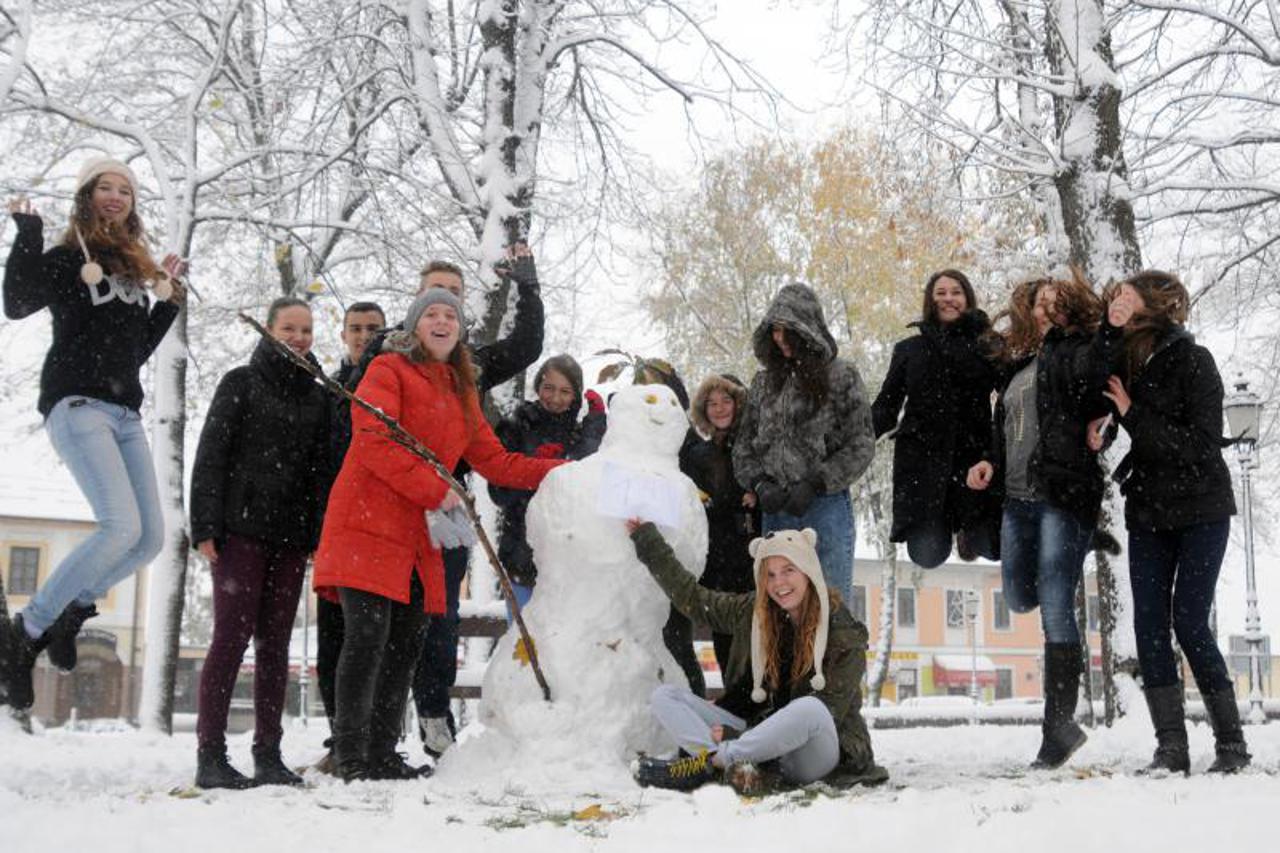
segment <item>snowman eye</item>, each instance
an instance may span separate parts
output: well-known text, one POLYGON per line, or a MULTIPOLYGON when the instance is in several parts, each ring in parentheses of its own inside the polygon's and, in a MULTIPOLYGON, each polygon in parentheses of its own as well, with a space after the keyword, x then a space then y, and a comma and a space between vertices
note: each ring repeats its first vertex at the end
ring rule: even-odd
POLYGON ((676 406, 676 401, 674 400, 670 400, 669 402, 672 407, 676 406))
POLYGON ((657 395, 649 394, 644 397, 645 403, 652 405, 656 404, 658 401, 657 395))

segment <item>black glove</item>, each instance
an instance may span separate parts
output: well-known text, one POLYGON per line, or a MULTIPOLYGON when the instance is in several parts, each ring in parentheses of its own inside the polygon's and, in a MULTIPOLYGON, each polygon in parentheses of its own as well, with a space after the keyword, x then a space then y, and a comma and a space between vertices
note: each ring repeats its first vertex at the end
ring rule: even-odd
POLYGON ((538 287, 538 281, 535 262, 531 254, 519 255, 513 259, 504 259, 495 265, 495 270, 502 278, 510 278, 519 287, 538 287))
POLYGON ((772 480, 764 477, 756 485, 754 489, 758 501, 758 505, 762 512, 773 514, 780 512, 788 502, 789 495, 788 490, 772 480))
POLYGON ((821 492, 821 483, 815 475, 798 483, 791 487, 788 499, 784 510, 788 515, 801 516, 808 510, 814 500, 821 492))

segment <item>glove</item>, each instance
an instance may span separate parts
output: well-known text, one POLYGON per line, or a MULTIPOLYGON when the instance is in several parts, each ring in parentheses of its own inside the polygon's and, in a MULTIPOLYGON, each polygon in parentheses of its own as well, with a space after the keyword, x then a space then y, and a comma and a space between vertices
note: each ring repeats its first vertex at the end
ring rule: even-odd
POLYGON ((605 403, 599 394, 594 390, 589 390, 585 393, 584 397, 588 405, 588 414, 601 414, 605 412, 605 403))
POLYGON ((563 444, 558 442, 548 442, 540 445, 536 448, 533 454, 534 458, 543 459, 559 459, 564 457, 565 449, 563 444))
POLYGON ((770 479, 765 478, 756 483, 754 490, 758 500, 758 504, 762 512, 772 514, 780 512, 787 505, 789 497, 788 490, 770 479))
POLYGON ((445 512, 434 510, 428 511, 425 515, 429 533, 433 543, 440 549, 471 547, 476 541, 475 533, 463 506, 457 506, 445 512))
POLYGON ((784 510, 787 514, 795 516, 802 516, 810 507, 813 501, 821 491, 821 485, 818 481, 816 476, 812 476, 792 486, 784 510))
POLYGON ((513 259, 505 259, 496 264, 494 268, 496 273, 503 278, 509 278, 516 283, 518 287, 538 287, 538 282, 535 262, 531 254, 517 256, 513 259))

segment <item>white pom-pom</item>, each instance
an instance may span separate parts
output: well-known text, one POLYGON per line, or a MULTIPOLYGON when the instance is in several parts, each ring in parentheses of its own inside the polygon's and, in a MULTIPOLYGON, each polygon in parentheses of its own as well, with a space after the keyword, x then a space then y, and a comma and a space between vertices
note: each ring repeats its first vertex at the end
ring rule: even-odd
POLYGON ((825 677, 821 674, 816 674, 811 680, 811 686, 816 692, 825 689, 826 683, 825 677))
POLYGON ((764 689, 760 687, 755 687, 751 693, 751 700, 756 703, 761 703, 765 701, 767 695, 764 689))
POLYGON ((92 286, 96 285, 102 281, 104 277, 104 272, 102 267, 95 262, 90 262, 83 264, 80 270, 80 276, 83 282, 87 285, 92 286))
POLYGON ((173 293, 173 288, 170 279, 166 276, 155 279, 152 290, 158 300, 163 301, 169 300, 173 293))

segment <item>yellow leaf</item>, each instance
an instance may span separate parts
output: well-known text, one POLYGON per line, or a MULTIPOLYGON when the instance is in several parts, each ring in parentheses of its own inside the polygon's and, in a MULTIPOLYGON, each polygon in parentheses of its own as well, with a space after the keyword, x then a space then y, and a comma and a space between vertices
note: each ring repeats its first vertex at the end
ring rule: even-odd
POLYGON ((519 661, 523 666, 528 666, 530 662, 530 657, 528 649, 526 647, 524 638, 521 638, 516 641, 513 651, 512 659, 519 661))
POLYGON ((319 279, 308 284, 306 288, 307 292, 314 294, 319 294, 323 292, 324 288, 323 283, 319 279))
POLYGON ((614 818, 613 814, 604 810, 602 806, 597 803, 586 807, 573 813, 573 819, 581 821, 604 820, 608 820, 614 818))

